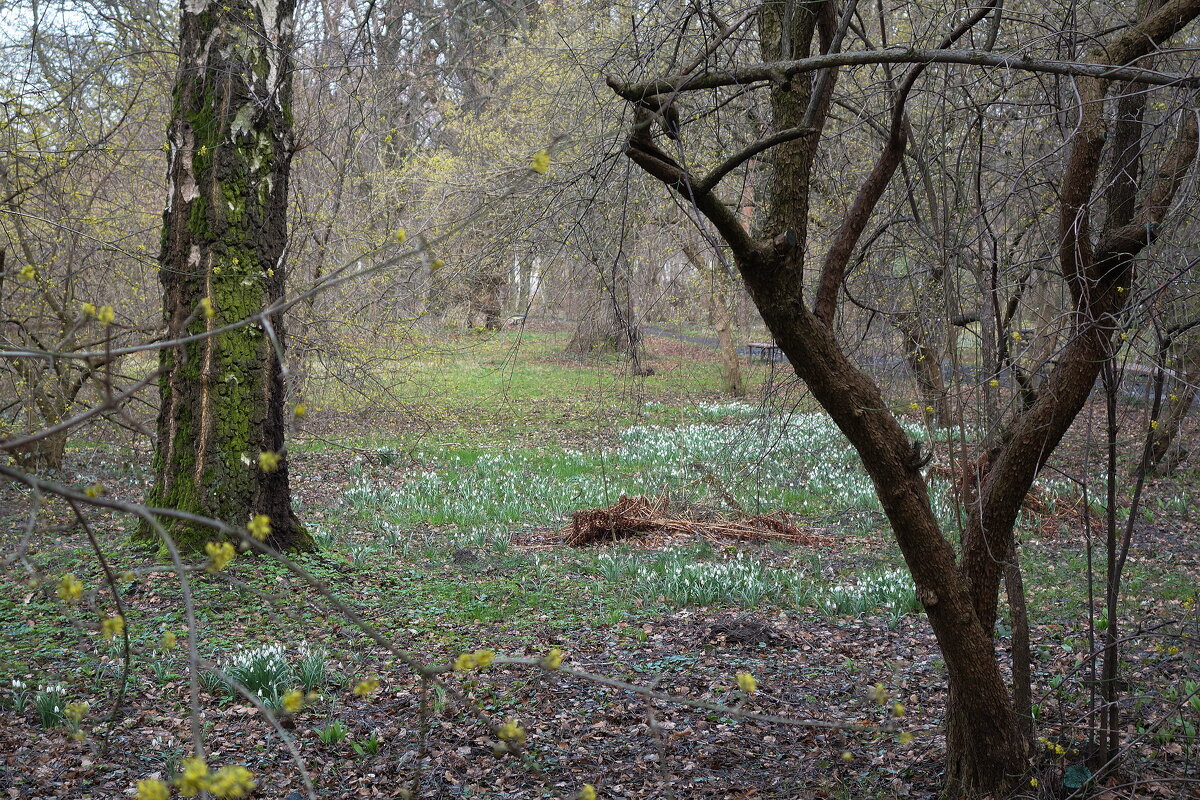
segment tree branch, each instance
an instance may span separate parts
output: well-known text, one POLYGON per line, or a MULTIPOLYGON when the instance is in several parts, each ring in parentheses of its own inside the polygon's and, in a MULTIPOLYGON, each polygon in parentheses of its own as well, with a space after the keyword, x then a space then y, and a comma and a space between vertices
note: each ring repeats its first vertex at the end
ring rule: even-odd
MULTIPOLYGON (((855 51, 819 55, 797 60, 783 61, 691 75, 674 76, 644 83, 626 83, 610 76, 607 81, 617 94, 631 101, 666 93, 702 90, 730 86, 769 82, 782 83, 796 75, 832 67, 893 63, 931 64, 936 63, 969 65, 1097 79, 1107 81, 1122 80, 1137 84, 1200 88, 1200 75, 1166 73, 1132 66, 1112 66, 1108 64, 1041 59, 1019 55, 1008 55, 979 50, 891 48, 885 50, 855 51)), ((1181 13, 1179 7, 1197 4, 1200 0, 1177 0, 1172 4, 1177 17, 1181 13)))

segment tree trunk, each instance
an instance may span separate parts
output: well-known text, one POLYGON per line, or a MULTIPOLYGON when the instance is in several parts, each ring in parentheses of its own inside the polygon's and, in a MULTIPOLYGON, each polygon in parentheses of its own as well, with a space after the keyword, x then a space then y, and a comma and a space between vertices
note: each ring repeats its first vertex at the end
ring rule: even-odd
POLYGON ((1200 379, 1200 335, 1193 331, 1188 334, 1190 340, 1174 364, 1175 374, 1170 381, 1164 404, 1165 412, 1158 422, 1145 466, 1139 464, 1135 470, 1135 477, 1144 469, 1146 475, 1171 475, 1188 456, 1189 452, 1179 435, 1180 429, 1195 400, 1200 379))
MULTIPOLYGON (((311 550, 313 541, 292 513, 284 442, 285 410, 280 352, 285 342, 282 313, 216 334, 218 328, 250 319, 283 297, 289 166, 293 151, 291 108, 291 58, 294 0, 227 0, 223 6, 210 0, 189 1, 182 4, 180 62, 173 95, 174 111, 168 135, 170 191, 164 221, 159 277, 164 290, 164 314, 168 339, 201 336, 161 350, 160 408, 155 463, 156 480, 147 503, 215 518, 232 525, 244 525, 256 514, 270 517, 269 546, 290 550, 311 550), (276 466, 259 466, 261 453, 280 455, 276 466)), ((213 537, 209 528, 162 518, 163 525, 181 548, 195 551, 213 537)))
POLYGON ((952 427, 958 424, 943 378, 941 353, 934 337, 929 334, 919 312, 900 317, 897 324, 905 339, 905 358, 915 380, 919 403, 928 421, 937 427, 952 427))
POLYGON ((741 365, 733 335, 732 318, 729 307, 729 279, 721 265, 713 265, 712 270, 713 279, 710 300, 718 341, 718 354, 721 367, 722 385, 726 395, 737 398, 744 397, 746 393, 745 386, 741 372, 741 365))
POLYGON ((652 374, 653 370, 642 364, 641 330, 635 316, 631 285, 631 266, 625 257, 618 257, 608 274, 599 274, 599 292, 591 309, 585 308, 567 349, 568 353, 584 356, 607 352, 621 353, 629 358, 631 373, 638 376, 652 374))
POLYGON ((713 324, 717 332, 719 361, 721 366, 722 387, 726 394, 732 397, 744 397, 746 392, 736 345, 733 336, 732 314, 730 310, 729 290, 731 281, 722 264, 710 262, 703 257, 695 243, 684 239, 681 243, 683 254, 698 272, 709 279, 711 286, 709 298, 713 324))

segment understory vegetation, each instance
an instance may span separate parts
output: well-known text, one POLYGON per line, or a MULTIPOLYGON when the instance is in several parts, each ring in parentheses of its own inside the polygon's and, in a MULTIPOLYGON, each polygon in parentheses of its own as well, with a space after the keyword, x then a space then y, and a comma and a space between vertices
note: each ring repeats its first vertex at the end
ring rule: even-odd
MULTIPOLYGON (((775 384, 768 365, 746 365, 758 388, 752 399, 725 403, 703 379, 704 349, 652 339, 654 377, 627 379, 614 363, 555 361, 538 348, 560 334, 521 334, 530 351, 510 350, 518 334, 497 333, 421 367, 407 364, 403 384, 438 388, 404 398, 425 411, 404 421, 317 384, 314 404, 289 448, 298 514, 320 547, 294 563, 374 631, 446 670, 441 684, 427 685, 286 565, 242 554, 222 571, 193 559, 186 597, 176 568, 130 542, 135 520, 115 512, 87 515, 118 594, 109 593, 101 566, 64 504, 9 485, 0 489, 5 553, 27 536, 36 573, 6 570, 0 600, 0 750, 9 754, 0 781, 20 796, 127 797, 140 779, 178 780, 189 768, 191 725, 202 724, 211 764, 241 764, 253 772, 260 797, 320 796, 365 796, 382 784, 430 797, 577 797, 590 785, 607 797, 652 796, 665 785, 691 797, 927 797, 936 792, 945 686, 938 651, 871 486, 841 434, 794 386, 775 384), (811 541, 739 540, 668 531, 572 549, 558 535, 576 511, 609 507, 623 495, 664 498, 672 518, 704 522, 770 514, 791 520, 811 541), (192 714, 185 642, 190 604, 195 618, 199 720, 192 714), (557 651, 565 667, 647 687, 656 697, 574 677, 552 662, 557 651), (508 759, 484 719, 524 741, 508 759), (40 752, 55 753, 37 773, 14 768, 40 752), (552 413, 562 422, 554 437, 537 428, 552 413), (486 416, 459 403, 486 395, 486 416), (121 613, 121 629, 90 624, 121 613), (512 351, 499 375, 486 362, 512 351), (805 719, 819 726, 791 727, 774 718, 805 719)), ((1025 797, 1064 797, 1088 791, 1089 698, 1096 690, 1093 636, 1105 625, 1082 577, 1105 561, 1103 541, 1086 527, 1105 514, 1098 495, 1083 490, 1101 478, 1081 436, 1037 489, 1018 525, 1033 632, 1033 708, 1040 739, 1025 797)), ((1125 748, 1148 792, 1171 795, 1199 777, 1200 671, 1197 667, 1196 474, 1155 481, 1139 518, 1125 579, 1125 748)), ((81 441, 68 452, 67 471, 74 483, 105 486, 106 497, 139 501, 149 476, 141 447, 114 438, 81 441)), ((951 529, 959 512, 949 481, 933 480, 935 507, 951 529)), ((913 413, 906 429, 941 455, 953 450, 913 413)), ((999 643, 1011 646, 1012 623, 1005 608, 999 643)))

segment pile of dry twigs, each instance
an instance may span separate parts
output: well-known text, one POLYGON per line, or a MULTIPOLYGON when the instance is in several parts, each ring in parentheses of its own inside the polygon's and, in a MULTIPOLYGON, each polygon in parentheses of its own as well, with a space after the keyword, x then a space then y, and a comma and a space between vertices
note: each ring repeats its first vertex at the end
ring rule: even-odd
POLYGON ((699 536, 713 541, 728 540, 754 541, 771 540, 814 546, 827 543, 829 539, 802 531, 784 515, 761 515, 733 520, 700 520, 668 514, 669 498, 665 496, 651 499, 644 496, 630 497, 622 495, 618 501, 608 508, 587 509, 573 513, 571 522, 560 531, 564 543, 576 547, 654 533, 673 533, 699 536))

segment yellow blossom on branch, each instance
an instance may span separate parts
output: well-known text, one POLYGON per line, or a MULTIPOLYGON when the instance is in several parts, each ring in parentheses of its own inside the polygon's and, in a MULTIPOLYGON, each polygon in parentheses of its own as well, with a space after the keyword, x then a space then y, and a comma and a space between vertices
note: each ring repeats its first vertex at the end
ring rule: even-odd
POLYGON ((24 280, 33 280, 36 276, 36 269, 31 265, 27 264, 22 267, 18 274, 24 280))
POLYGON ((259 541, 263 541, 271 533, 270 516, 263 514, 258 514, 253 517, 248 524, 247 528, 252 536, 259 541))
POLYGON ((89 498, 95 499, 103 494, 105 490, 102 484, 96 483, 87 488, 85 491, 85 495, 89 498))
POLYGON ((564 658, 564 654, 562 650, 558 648, 552 648, 542 660, 542 666, 547 669, 554 670, 560 667, 564 658))
POLYGON ((252 774, 246 767, 238 765, 222 767, 209 777, 204 788, 213 795, 224 800, 235 800, 246 797, 255 787, 252 774))
POLYGON ((533 157, 529 168, 538 174, 545 174, 549 169, 551 162, 550 156, 547 150, 544 149, 537 152, 533 157))
POLYGON ((181 794, 186 797, 194 797, 207 788, 209 771, 207 765, 203 759, 192 757, 182 761, 179 775, 175 778, 175 783, 181 794))
POLYGON ((757 689, 757 684, 756 680, 752 674, 747 672, 739 672, 735 676, 740 689, 748 694, 755 692, 757 689))
POLYGON ((111 640, 123 633, 125 629, 125 622, 122 616, 117 614, 103 620, 101 624, 101 631, 102 635, 105 640, 111 640))
POLYGON ((293 412, 296 419, 301 419, 305 417, 307 410, 305 404, 301 403, 297 403, 294 407, 293 412))
POLYGON ((228 542, 209 541, 205 546, 205 550, 210 559, 210 562, 206 569, 211 572, 218 572, 225 568, 236 556, 236 552, 234 546, 228 542))
POLYGON ((492 665, 494 658, 494 651, 485 649, 481 649, 471 653, 464 653, 459 655, 456 659, 453 668, 456 671, 464 671, 474 669, 482 669, 492 665))
POLYGON ((282 695, 281 703, 282 707, 285 712, 294 713, 298 711, 302 708, 304 701, 304 693, 296 688, 282 695))
POLYGON ((74 702, 67 705, 64 710, 64 715, 67 720, 74 725, 78 726, 87 713, 90 707, 88 703, 84 702, 74 702))
POLYGON ((81 304, 81 312, 87 317, 94 317, 97 312, 96 306, 88 301, 81 304))
POLYGON ((83 591, 83 584, 71 572, 63 575, 59 582, 57 590, 58 597, 66 602, 72 603, 76 602, 81 598, 83 591))
POLYGON ((358 683, 353 690, 353 694, 358 697, 364 698, 371 694, 379 687, 379 683, 378 679, 364 679, 358 683))
POLYGON ((270 473, 275 471, 279 466, 281 458, 279 453, 271 451, 264 451, 259 454, 258 459, 259 468, 264 472, 270 473))
POLYGON ((526 731, 515 721, 508 721, 501 725, 497 730, 497 736, 506 742, 517 747, 523 746, 526 740, 526 731))
POLYGON ((177 645, 177 637, 175 633, 171 631, 165 631, 160 638, 159 648, 163 651, 170 651, 177 645))
POLYGON ((136 789, 136 796, 137 800, 168 800, 170 792, 168 787, 163 781, 156 779, 145 779, 138 782, 136 789))
POLYGON ((206 319, 210 319, 214 317, 216 312, 213 303, 209 297, 204 297, 199 301, 199 305, 203 314, 206 319))
POLYGON ((579 793, 579 800, 597 800, 597 791, 592 784, 584 784, 579 793))
POLYGON ((114 309, 110 306, 104 306, 99 308, 96 315, 97 321, 106 326, 112 324, 115 320, 115 314, 114 309))

